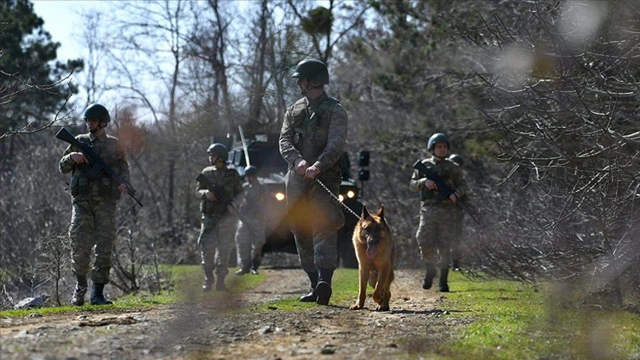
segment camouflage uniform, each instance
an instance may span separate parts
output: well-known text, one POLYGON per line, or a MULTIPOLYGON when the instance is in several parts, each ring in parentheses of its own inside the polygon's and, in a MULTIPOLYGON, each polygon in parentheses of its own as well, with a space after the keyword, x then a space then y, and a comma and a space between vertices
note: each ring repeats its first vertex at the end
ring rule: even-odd
MULTIPOLYGON (((72 216, 69 234, 72 244, 72 264, 74 274, 78 277, 83 277, 87 275, 93 246, 95 245, 95 259, 92 270, 91 278, 94 283, 103 284, 109 283, 112 253, 116 238, 116 204, 121 194, 116 183, 103 171, 93 178, 87 177, 91 165, 74 163, 69 154, 81 151, 71 144, 65 151, 59 163, 59 169, 62 174, 72 172, 70 187, 72 198, 72 216)), ((91 133, 76 136, 77 140, 90 146, 99 157, 118 174, 125 180, 129 182, 129 169, 124 150, 117 138, 104 133, 98 137, 91 133)))
POLYGON ((246 272, 250 268, 252 261, 256 262, 256 269, 262 255, 262 248, 266 241, 265 232, 265 220, 264 205, 266 201, 267 191, 266 187, 257 181, 253 184, 248 182, 243 185, 244 191, 244 200, 239 208, 248 225, 239 220, 238 228, 235 237, 239 266, 246 272))
MULTIPOLYGON (((196 188, 196 195, 201 199, 200 208, 202 215, 202 224, 198 242, 201 252, 202 266, 206 274, 216 270, 216 275, 223 279, 228 273, 228 259, 234 243, 234 235, 236 231, 237 221, 236 216, 230 213, 227 208, 227 204, 217 201, 213 202, 206 199, 207 187, 199 182, 196 188)), ((238 173, 235 169, 229 169, 225 167, 218 169, 214 166, 208 166, 201 172, 211 184, 221 188, 228 197, 233 199, 242 192, 242 182, 238 173)))
MULTIPOLYGON (((435 262, 436 255, 440 255, 440 267, 448 266, 451 259, 451 253, 450 244, 455 241, 461 224, 457 224, 462 219, 459 215, 460 209, 449 198, 443 199, 438 199, 440 194, 438 190, 431 190, 425 187, 426 177, 420 171, 414 170, 410 184, 410 191, 420 192, 421 205, 420 214, 420 224, 416 236, 421 252, 422 259, 427 263, 435 262)), ((432 156, 431 158, 422 160, 426 167, 434 170, 459 196, 463 196, 466 191, 466 186, 461 168, 452 161, 432 156)))
POLYGON ((309 164, 318 167, 321 171, 317 178, 325 184, 334 194, 338 195, 341 179, 338 161, 343 153, 347 132, 347 114, 337 100, 324 94, 319 98, 311 102, 306 97, 299 100, 292 106, 287 109, 280 135, 280 152, 289 165, 286 181, 287 200, 292 222, 291 226, 295 239, 301 265, 307 273, 316 273, 319 267, 333 271, 337 266, 337 232, 344 224, 344 215, 339 206, 316 181, 297 174, 295 170, 295 161, 299 158, 305 159, 309 164))
MULTIPOLYGON (((451 240, 451 255, 452 263, 457 271, 458 265, 458 261, 461 255, 460 252, 460 248, 463 238, 463 227, 464 211, 460 206, 455 206, 455 217, 452 226, 454 226, 454 234, 451 240)), ((460 198, 460 201, 466 202, 466 196, 460 198)))

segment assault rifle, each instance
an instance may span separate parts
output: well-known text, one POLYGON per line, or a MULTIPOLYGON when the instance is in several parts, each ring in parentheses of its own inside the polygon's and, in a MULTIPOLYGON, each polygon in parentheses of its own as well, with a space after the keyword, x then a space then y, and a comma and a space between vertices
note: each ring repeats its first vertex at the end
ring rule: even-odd
POLYGON ((233 203, 231 198, 224 193, 221 188, 213 184, 201 173, 194 179, 204 185, 208 190, 212 192, 218 201, 226 206, 231 206, 234 211, 238 217, 253 234, 257 234, 251 227, 248 222, 241 213, 237 206, 233 203))
POLYGON ((96 154, 90 146, 79 141, 67 130, 63 126, 56 135, 56 138, 60 139, 80 149, 80 150, 89 161, 90 164, 92 164, 90 169, 87 173, 87 176, 92 179, 97 177, 103 170, 118 186, 125 183, 127 190, 127 194, 130 196, 143 208, 143 204, 135 196, 136 191, 129 182, 128 182, 119 175, 96 154))
POLYGON ((413 165, 413 168, 418 170, 424 174, 425 174, 428 179, 436 183, 437 188, 440 193, 436 199, 439 201, 449 198, 451 194, 455 195, 457 199, 456 204, 464 211, 479 225, 481 225, 480 223, 468 209, 455 191, 434 171, 428 168, 419 160, 413 165))

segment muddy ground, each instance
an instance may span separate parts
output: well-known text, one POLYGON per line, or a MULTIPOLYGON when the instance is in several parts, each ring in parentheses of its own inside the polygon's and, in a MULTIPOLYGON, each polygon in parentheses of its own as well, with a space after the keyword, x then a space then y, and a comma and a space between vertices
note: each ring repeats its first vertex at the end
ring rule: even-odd
POLYGON ((260 312, 255 307, 268 301, 297 296, 308 290, 308 281, 300 269, 268 269, 262 271, 267 279, 260 286, 244 293, 197 303, 155 307, 129 311, 111 310, 101 313, 89 312, 85 314, 34 316, 0 320, 0 356, 1 360, 16 359, 310 359, 326 358, 347 359, 386 359, 435 351, 439 345, 455 336, 461 326, 470 321, 451 317, 442 302, 443 294, 433 290, 426 291, 420 288, 422 272, 411 270, 396 270, 396 279, 392 285, 391 312, 375 312, 370 287, 366 304, 367 309, 354 311, 348 309, 355 299, 344 302, 331 302, 329 306, 318 306, 302 311, 286 311, 275 308, 260 312))

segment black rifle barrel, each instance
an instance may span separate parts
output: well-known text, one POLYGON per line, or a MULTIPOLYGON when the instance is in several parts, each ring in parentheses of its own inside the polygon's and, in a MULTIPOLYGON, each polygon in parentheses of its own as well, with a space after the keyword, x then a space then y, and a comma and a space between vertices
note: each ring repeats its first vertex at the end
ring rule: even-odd
POLYGON ((443 195, 446 200, 451 194, 455 195, 457 200, 456 204, 473 219, 476 223, 480 225, 480 223, 468 209, 455 191, 434 171, 428 168, 419 159, 413 166, 413 168, 421 172, 430 180, 435 182, 439 192, 443 195))
POLYGON ((201 173, 194 179, 204 185, 207 189, 213 193, 219 202, 232 207, 237 216, 245 225, 249 230, 252 234, 257 234, 244 217, 241 213, 237 206, 232 202, 232 199, 225 195, 220 188, 211 183, 204 175, 201 173))
POLYGON ((129 182, 128 182, 119 175, 113 171, 114 170, 102 160, 99 155, 95 153, 91 147, 79 141, 67 130, 63 126, 56 135, 56 138, 60 139, 80 149, 80 150, 89 160, 93 164, 89 173, 92 177, 96 175, 103 169, 109 177, 119 185, 125 184, 127 188, 127 194, 130 196, 143 208, 143 204, 135 196, 136 191, 129 182))

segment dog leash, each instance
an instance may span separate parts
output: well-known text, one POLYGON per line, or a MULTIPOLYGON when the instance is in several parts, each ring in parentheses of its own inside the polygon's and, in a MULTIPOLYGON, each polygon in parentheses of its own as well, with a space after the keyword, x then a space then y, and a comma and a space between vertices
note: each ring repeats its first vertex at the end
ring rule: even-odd
POLYGON ((341 201, 339 199, 336 195, 331 192, 331 190, 326 187, 320 180, 316 178, 315 180, 330 196, 330 197, 336 201, 359 220, 362 218, 341 201))

